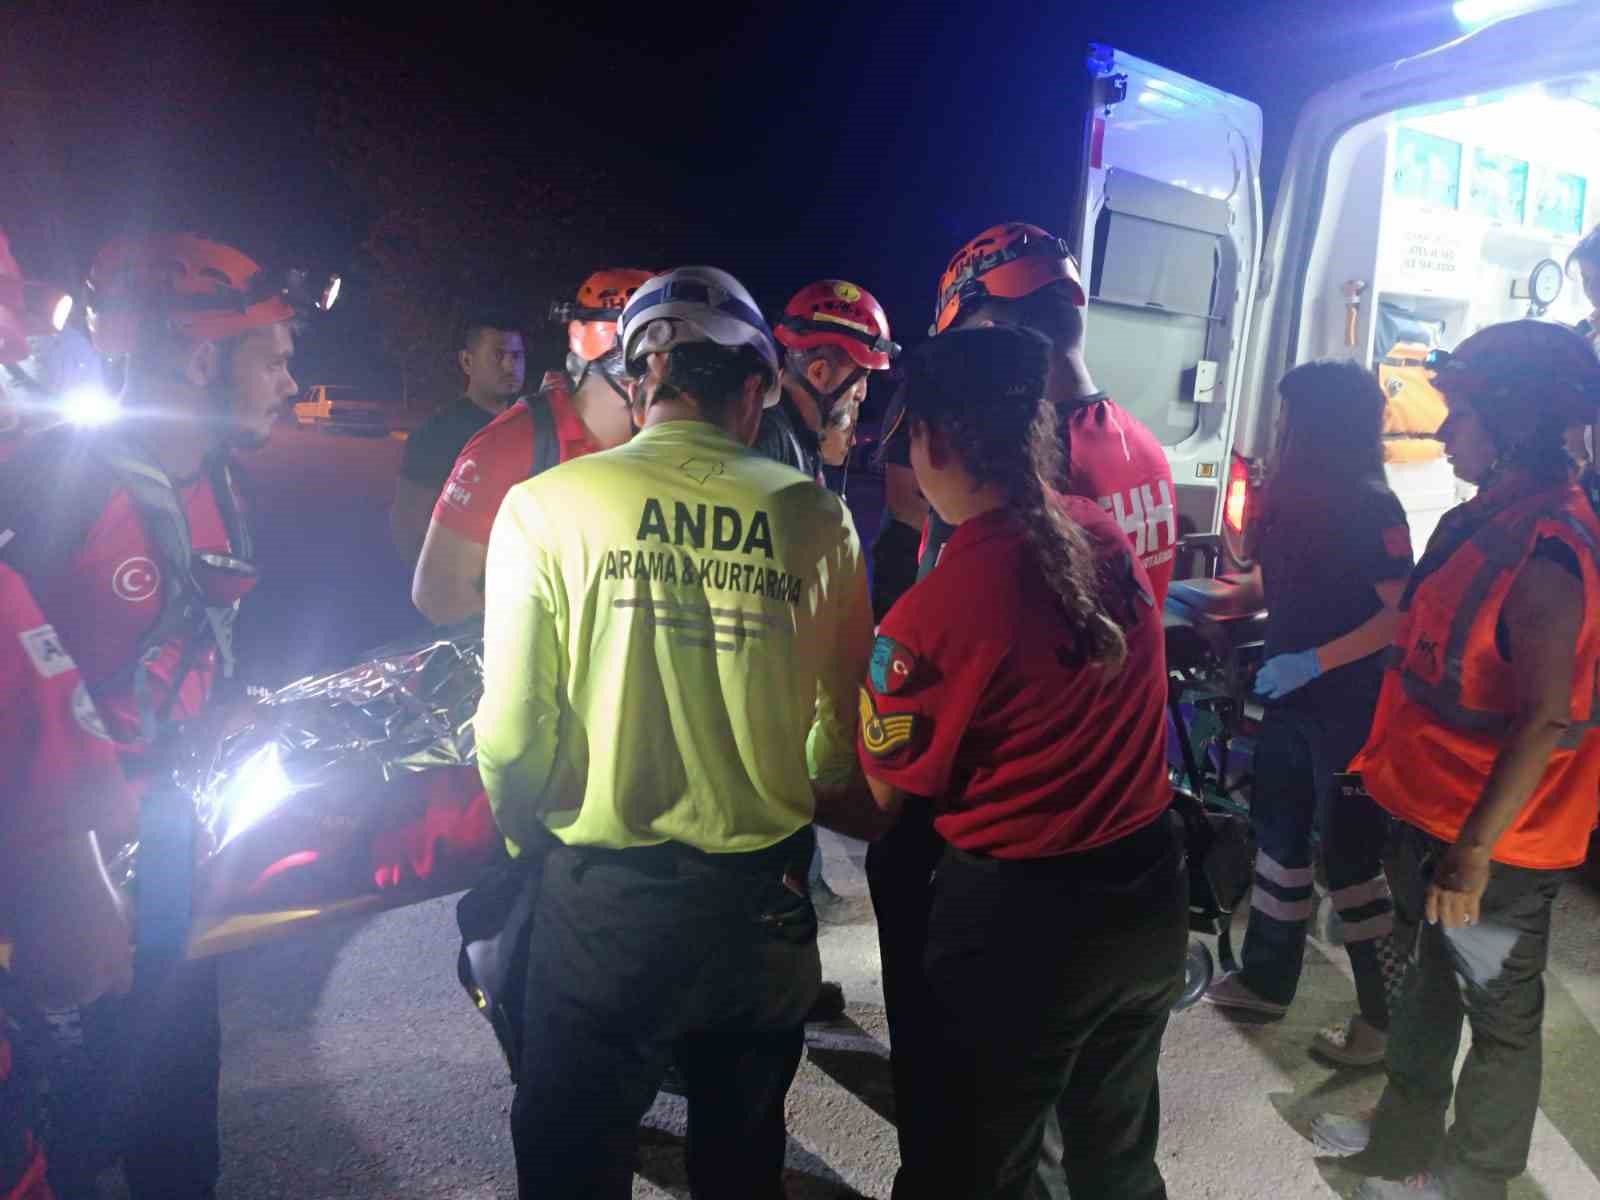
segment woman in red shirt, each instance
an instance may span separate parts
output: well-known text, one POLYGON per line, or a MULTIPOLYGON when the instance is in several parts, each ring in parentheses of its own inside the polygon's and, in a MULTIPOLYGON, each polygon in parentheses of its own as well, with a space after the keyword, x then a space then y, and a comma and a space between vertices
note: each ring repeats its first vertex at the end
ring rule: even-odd
POLYGON ((1054 415, 1044 400, 1049 344, 1028 330, 999 326, 946 333, 910 356, 903 393, 913 470, 932 507, 956 528, 936 569, 901 598, 882 623, 861 701, 860 758, 879 806, 896 814, 909 796, 930 803, 944 850, 935 873, 924 963, 937 1014, 937 1053, 917 1065, 921 1087, 896 1097, 899 1117, 921 1131, 896 1180, 895 1196, 1021 1197, 1031 1183, 1049 1110, 1060 1114, 1067 1182, 1074 1194, 1149 1200, 1167 1195, 1153 1156, 1160 1122, 1156 1068, 1170 1004, 1179 986, 1186 941, 1186 892, 1178 844, 1165 814, 1171 798, 1165 761, 1165 667, 1160 618, 1148 577, 1115 524, 1094 502, 1056 496, 1040 480, 1056 476, 1054 415))

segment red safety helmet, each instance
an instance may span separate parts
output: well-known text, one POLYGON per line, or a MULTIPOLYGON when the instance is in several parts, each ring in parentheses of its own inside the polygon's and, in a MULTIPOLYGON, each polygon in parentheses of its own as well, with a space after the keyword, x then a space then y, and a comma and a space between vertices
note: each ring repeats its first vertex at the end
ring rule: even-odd
POLYGON ((1052 284, 1066 282, 1078 307, 1086 303, 1077 261, 1064 241, 1037 226, 1015 221, 993 226, 966 243, 950 260, 939 281, 935 320, 929 336, 941 334, 955 322, 963 308, 979 305, 987 298, 1019 299, 1052 284))
POLYGON ((789 349, 806 349, 830 344, 843 349, 857 366, 866 370, 887 370, 901 348, 891 340, 887 316, 881 304, 865 289, 844 280, 826 279, 808 285, 794 294, 774 328, 776 339, 789 349))
POLYGON ((551 307, 551 319, 567 323, 569 351, 587 362, 597 361, 617 346, 617 324, 628 301, 641 285, 654 277, 652 272, 634 269, 606 268, 594 272, 580 284, 575 302, 558 302, 551 307))
POLYGON ((11 253, 7 235, 0 229, 0 363, 16 363, 28 358, 32 351, 28 338, 59 334, 71 312, 72 300, 69 294, 58 288, 26 280, 11 253))
POLYGON ((1519 444, 1543 427, 1594 424, 1600 411, 1600 365, 1589 342, 1569 328, 1547 321, 1527 319, 1488 325, 1463 340, 1453 352, 1434 350, 1423 361, 1447 402, 1464 401, 1505 448, 1519 444))
POLYGON ((121 354, 134 350, 143 321, 163 318, 171 330, 196 341, 222 340, 294 318, 298 307, 330 307, 337 294, 338 276, 333 277, 318 299, 306 296, 304 271, 265 272, 254 260, 236 249, 189 234, 122 236, 108 242, 95 258, 87 284, 87 322, 97 350, 104 354, 121 354))

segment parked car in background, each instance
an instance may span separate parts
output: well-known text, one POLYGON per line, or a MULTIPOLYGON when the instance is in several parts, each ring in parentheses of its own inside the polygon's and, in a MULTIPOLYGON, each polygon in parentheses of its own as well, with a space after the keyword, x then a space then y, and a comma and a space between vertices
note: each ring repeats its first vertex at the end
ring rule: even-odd
POLYGON ((293 405, 295 423, 301 428, 319 428, 328 433, 341 432, 359 435, 386 436, 391 431, 387 405, 359 388, 341 385, 316 385, 306 389, 301 399, 293 405))

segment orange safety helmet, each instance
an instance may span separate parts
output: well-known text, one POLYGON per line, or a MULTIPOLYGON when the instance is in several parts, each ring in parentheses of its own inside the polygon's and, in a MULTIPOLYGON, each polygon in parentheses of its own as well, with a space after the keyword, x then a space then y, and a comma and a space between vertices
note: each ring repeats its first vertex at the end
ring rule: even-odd
POLYGON ((558 302, 551 307, 551 319, 567 323, 569 351, 587 362, 597 361, 617 346, 617 324, 628 301, 639 287, 654 276, 652 272, 634 269, 606 268, 594 272, 580 284, 575 302, 558 302))
MULTIPOLYGON (((87 323, 97 350, 104 354, 124 354, 135 348, 141 321, 163 317, 172 331, 199 342, 225 339, 295 318, 296 310, 290 294, 301 273, 272 277, 247 255, 231 247, 189 234, 116 237, 102 247, 93 264, 87 284, 87 323)), ((330 293, 324 293, 323 306, 332 304, 330 293)))
POLYGON ((1034 225, 1015 221, 993 226, 968 242, 950 260, 939 281, 935 320, 929 336, 940 334, 954 323, 963 308, 978 305, 986 298, 1019 299, 1054 283, 1066 282, 1078 307, 1086 303, 1077 261, 1065 241, 1034 225))
POLYGON ((892 339, 885 310, 872 294, 855 284, 838 279, 826 279, 805 286, 791 298, 774 328, 776 339, 789 349, 807 349, 824 345, 841 347, 859 367, 866 370, 887 370, 901 349, 892 339))
POLYGON ((47 337, 60 332, 71 312, 72 302, 70 295, 60 289, 26 280, 11 253, 7 235, 0 229, 0 363, 17 363, 30 356, 32 348, 27 340, 31 337, 47 337))

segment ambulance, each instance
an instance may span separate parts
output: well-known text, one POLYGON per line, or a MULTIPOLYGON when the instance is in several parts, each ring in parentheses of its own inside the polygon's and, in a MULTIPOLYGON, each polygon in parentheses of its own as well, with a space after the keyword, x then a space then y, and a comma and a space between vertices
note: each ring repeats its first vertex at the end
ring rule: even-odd
MULTIPOLYGON (((1144 420, 1166 447, 1177 490, 1179 534, 1191 544, 1217 538, 1240 560, 1250 487, 1273 447, 1278 379, 1295 363, 1327 357, 1355 359, 1375 371, 1390 400, 1385 426, 1385 470, 1407 510, 1418 556, 1442 514, 1469 494, 1454 478, 1435 433, 1445 411, 1420 361, 1434 347, 1448 350, 1483 325, 1528 316, 1575 325, 1592 310, 1567 259, 1579 239, 1600 221, 1600 4, 1499 0, 1499 8, 1524 8, 1432 51, 1382 67, 1321 92, 1307 105, 1294 132, 1270 221, 1260 194, 1262 114, 1258 105, 1110 47, 1091 46, 1078 206, 1068 225, 1080 254, 1088 298, 1086 354, 1095 381, 1144 420)), ((1178 574, 1204 574, 1205 563, 1191 555, 1178 574)), ((1497 0, 1467 0, 1455 8, 1485 10, 1497 0)))

